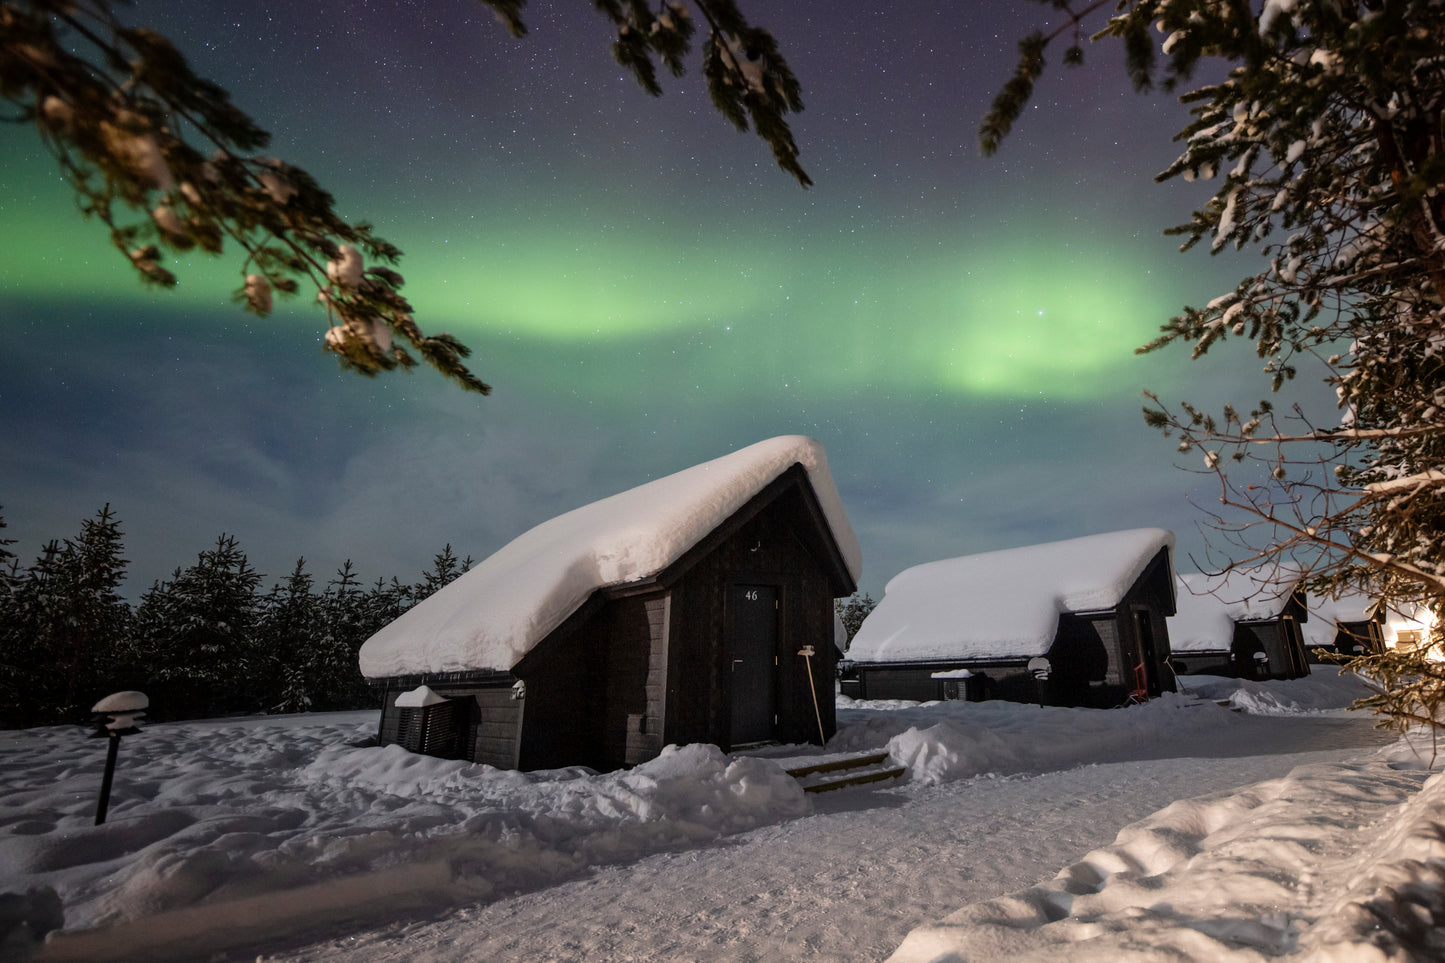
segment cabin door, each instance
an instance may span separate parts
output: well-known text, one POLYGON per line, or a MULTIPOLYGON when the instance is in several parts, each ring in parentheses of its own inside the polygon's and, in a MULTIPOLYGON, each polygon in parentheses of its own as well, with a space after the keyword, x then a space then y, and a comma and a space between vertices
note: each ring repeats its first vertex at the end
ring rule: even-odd
POLYGON ((774 739, 776 655, 778 636, 778 590, 776 586, 739 584, 731 586, 728 593, 727 654, 730 662, 731 746, 774 739))

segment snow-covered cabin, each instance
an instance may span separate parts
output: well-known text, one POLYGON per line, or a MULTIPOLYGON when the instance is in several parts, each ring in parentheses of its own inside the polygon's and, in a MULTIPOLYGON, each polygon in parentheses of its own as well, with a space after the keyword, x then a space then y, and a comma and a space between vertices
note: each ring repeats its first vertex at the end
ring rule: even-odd
POLYGON ((1390 607, 1385 614, 1385 621, 1383 627, 1383 640, 1386 647, 1396 649, 1409 649, 1429 642, 1434 628, 1435 620, 1430 610, 1422 604, 1407 604, 1402 608, 1390 607))
POLYGON ((1220 574, 1180 574, 1177 612, 1169 621, 1173 668, 1181 674, 1209 674, 1254 679, 1292 679, 1310 674, 1300 626, 1309 616, 1299 578, 1279 568, 1235 568, 1220 574))
POLYGON ((1151 528, 1113 532, 1058 542, 937 561, 910 568, 895 576, 852 640, 843 692, 863 699, 1000 699, 1061 705, 1108 707, 1176 688, 1166 665, 1170 648, 1166 617, 1174 612, 1173 533, 1151 528))
POLYGON ((1358 593, 1347 593, 1333 599, 1311 594, 1307 596, 1308 620, 1301 626, 1306 654, 1311 663, 1334 662, 1322 655, 1327 653, 1346 658, 1382 652, 1384 645, 1383 631, 1386 613, 1369 596, 1358 593))
POLYGON ((581 764, 605 771, 650 760, 668 743, 709 742, 728 748, 764 741, 819 742, 834 732, 834 599, 854 593, 861 565, 860 551, 818 442, 789 435, 768 440, 563 514, 526 532, 371 637, 359 651, 361 673, 384 690, 380 742, 418 748, 423 724, 434 742, 426 751, 524 771, 581 764), (445 701, 426 706, 412 692, 423 685, 445 701))

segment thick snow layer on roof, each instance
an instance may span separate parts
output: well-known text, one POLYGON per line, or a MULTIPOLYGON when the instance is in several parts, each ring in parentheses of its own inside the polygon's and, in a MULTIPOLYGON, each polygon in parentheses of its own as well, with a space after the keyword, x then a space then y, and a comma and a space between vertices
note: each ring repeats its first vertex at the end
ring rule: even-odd
POLYGON ((1364 622, 1369 620, 1374 601, 1368 596, 1360 593, 1351 593, 1333 599, 1311 594, 1307 598, 1308 620, 1301 625, 1304 643, 1307 648, 1333 646, 1340 622, 1364 622))
POLYGON ((857 632, 848 653, 850 659, 865 662, 952 660, 994 657, 1029 657, 1044 654, 1053 643, 1060 613, 1100 611, 1115 607, 1161 549, 1174 547, 1174 535, 1165 529, 1149 528, 1114 532, 1058 542, 937 561, 909 568, 893 578, 885 588, 885 595, 857 632))
POLYGON ((1235 568, 1219 575, 1194 573, 1178 575, 1179 587, 1176 593, 1177 612, 1167 621, 1172 652, 1194 652, 1227 651, 1231 648, 1235 622, 1275 620, 1284 612, 1299 580, 1281 568, 1235 568))
POLYGON ((794 464, 803 465, 838 548, 855 581, 861 570, 861 553, 830 474, 822 445, 803 436, 783 436, 765 441, 563 514, 531 529, 372 636, 360 649, 360 671, 371 678, 485 669, 508 670, 600 588, 638 581, 657 575, 794 464))

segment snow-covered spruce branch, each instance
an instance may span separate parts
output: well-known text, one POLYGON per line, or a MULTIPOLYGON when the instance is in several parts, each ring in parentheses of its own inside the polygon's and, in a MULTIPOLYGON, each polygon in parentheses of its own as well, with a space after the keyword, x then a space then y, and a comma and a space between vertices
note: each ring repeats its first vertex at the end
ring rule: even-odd
MULTIPOLYGON (((1261 417, 1273 417, 1269 410, 1257 412, 1248 423, 1242 422, 1231 406, 1226 406, 1224 421, 1226 425, 1239 425, 1238 431, 1220 430, 1216 421, 1189 405, 1184 405, 1191 418, 1187 421, 1173 414, 1154 392, 1145 390, 1143 394, 1154 406, 1144 409, 1146 420, 1151 427, 1176 432, 1189 439, 1189 447, 1213 444, 1228 447, 1271 445, 1278 446, 1304 444, 1353 445, 1364 442, 1395 441, 1445 436, 1445 423, 1381 428, 1358 428, 1346 426, 1314 429, 1293 433, 1276 432, 1262 435, 1255 430, 1262 422, 1261 417)), ((1304 418, 1302 410, 1295 406, 1296 417, 1304 418)))
MULTIPOLYGON (((0 0, 0 96, 19 108, 18 122, 33 123, 75 192, 82 214, 103 222, 113 244, 146 283, 172 288, 178 279, 163 263, 163 253, 196 249, 218 256, 228 244, 244 252, 235 299, 255 314, 271 313, 274 294, 293 295, 303 284, 314 288, 331 321, 324 344, 349 368, 365 374, 416 366, 407 344, 426 363, 468 389, 485 394, 491 389, 462 364, 469 350, 451 334, 425 335, 416 323, 394 266, 402 253, 363 222, 352 223, 336 215, 333 199, 305 170, 260 155, 270 135, 233 104, 225 89, 196 75, 173 44, 156 31, 127 27, 116 17, 112 0, 0 0)), ((768 32, 750 25, 731 0, 692 0, 715 27, 704 69, 715 106, 738 127, 754 129, 770 145, 778 165, 808 186, 785 113, 802 109, 798 83, 768 32)), ((683 0, 662 0, 656 17, 641 0, 597 0, 596 7, 618 26, 614 53, 650 93, 660 93, 652 57, 680 75, 692 26, 683 0)), ((523 0, 482 0, 515 37, 526 33, 520 16, 523 0)))
POLYGON ((1037 30, 1019 41, 1020 57, 1014 73, 995 97, 979 128, 980 150, 986 157, 995 154, 1032 96, 1033 89, 1045 65, 1044 53, 1049 44, 1065 34, 1072 34, 1073 42, 1065 53, 1064 63, 1077 66, 1083 62, 1083 24, 1086 19, 1109 4, 1109 0, 1091 0, 1076 12, 1068 2, 1058 2, 1054 4, 1068 19, 1048 32, 1037 30))
POLYGON ((1432 469, 1425 472, 1380 482, 1371 483, 1364 486, 1364 491, 1372 495, 1379 495, 1397 492, 1404 489, 1419 490, 1439 486, 1445 486, 1445 471, 1432 469))
POLYGON ((1266 436, 1247 435, 1238 433, 1207 432, 1203 436, 1207 441, 1228 446, 1237 445, 1257 445, 1303 443, 1323 443, 1358 442, 1388 439, 1405 439, 1445 435, 1445 425, 1413 428, 1366 429, 1344 428, 1321 429, 1296 435, 1278 434, 1266 436))
MULTIPOLYGON (((710 29, 703 52, 703 74, 713 106, 740 131, 752 130, 770 146, 776 163, 806 188, 813 183, 798 161, 799 152, 785 114, 802 110, 800 86, 769 31, 751 25, 732 0, 690 0, 710 29)), ((678 77, 685 72, 683 58, 690 52, 693 28, 687 4, 680 0, 659 0, 657 14, 640 0, 596 0, 595 6, 616 28, 613 56, 650 95, 661 95, 653 56, 678 77)))
POLYGON ((123 26, 105 1, 17 0, 0 4, 0 95, 21 108, 20 120, 32 122, 75 191, 82 213, 105 223, 112 243, 146 282, 169 288, 178 278, 162 264, 162 251, 200 250, 221 255, 228 241, 244 251, 241 285, 234 296, 256 315, 271 312, 274 292, 293 294, 302 283, 314 286, 334 321, 326 344, 348 367, 366 374, 417 364, 409 353, 391 340, 394 331, 440 373, 477 392, 490 389, 460 362, 469 351, 450 335, 425 336, 411 320, 411 306, 399 293, 402 277, 384 266, 365 269, 350 290, 344 290, 328 270, 349 248, 385 263, 396 261, 401 251, 375 235, 368 224, 347 222, 335 213, 333 199, 303 170, 258 155, 270 136, 231 102, 226 90, 196 75, 170 41, 154 31, 123 26), (187 137, 209 148, 208 158, 187 137))

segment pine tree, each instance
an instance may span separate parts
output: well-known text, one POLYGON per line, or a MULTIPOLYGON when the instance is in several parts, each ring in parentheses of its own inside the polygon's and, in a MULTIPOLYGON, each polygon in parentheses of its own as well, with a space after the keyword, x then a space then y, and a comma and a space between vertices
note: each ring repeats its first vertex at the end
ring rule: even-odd
POLYGON ((277 584, 262 602, 252 648, 261 664, 267 667, 262 677, 269 683, 260 699, 269 711, 286 713, 307 711, 312 708, 320 691, 322 671, 319 666, 318 644, 325 634, 322 601, 312 592, 313 578, 305 571, 305 557, 298 559, 292 572, 284 583, 277 584))
POLYGON ((448 542, 442 552, 435 555, 432 568, 423 573, 423 579, 413 587, 413 598, 418 602, 428 597, 448 584, 460 575, 470 570, 474 560, 469 556, 463 560, 458 560, 454 554, 451 546, 448 542))
MULTIPOLYGON (((15 544, 16 539, 0 538, 0 600, 11 590, 19 577, 18 566, 18 557, 8 546, 15 544)), ((0 506, 0 530, 7 527, 3 517, 3 506, 0 506)))
MULTIPOLYGON (((331 322, 324 344, 347 368, 367 374, 414 366, 420 359, 465 388, 485 394, 491 389, 463 364, 470 350, 450 334, 425 335, 413 319, 413 307, 401 293, 404 278, 392 268, 403 253, 364 224, 345 221, 335 212, 333 199, 305 169, 261 155, 271 135, 232 103, 228 91, 194 73, 179 50, 159 32, 123 25, 108 0, 3 0, 0 4, 0 93, 36 130, 76 193, 81 211, 105 224, 113 244, 147 284, 175 287, 174 253, 198 250, 218 256, 227 244, 244 253, 235 299, 256 315, 270 314, 274 295, 314 289, 331 322)), ((730 0, 691 0, 709 30, 703 45, 703 75, 715 107, 740 130, 751 126, 768 143, 779 166, 808 186, 785 115, 802 109, 799 86, 768 31, 753 27, 730 0)), ((657 65, 681 76, 694 31, 688 4, 671 0, 656 12, 636 0, 597 0, 596 7, 615 31, 614 55, 648 93, 658 96, 657 65)), ((526 32, 520 16, 523 0, 483 0, 516 37, 526 32)))
POLYGON ((869 593, 855 594, 844 600, 835 600, 835 609, 844 627, 849 644, 868 615, 877 605, 869 593))
POLYGON ((373 632, 368 615, 368 594, 363 589, 351 562, 348 558, 328 585, 324 601, 326 632, 323 644, 327 707, 337 709, 366 707, 372 702, 359 669, 358 654, 361 646, 373 632))
POLYGON ((0 709, 0 719, 6 727, 21 727, 54 721, 59 711, 50 692, 43 643, 44 626, 58 623, 58 606, 52 593, 60 548, 57 540, 53 540, 44 546, 41 553, 17 580, 9 597, 4 625, 0 625, 0 709))
POLYGON ((169 582, 157 582, 142 598, 136 612, 136 648, 141 670, 150 681, 152 716, 172 719, 261 710, 264 697, 254 647, 254 632, 259 606, 256 590, 261 579, 232 535, 221 534, 214 548, 199 553, 197 562, 185 570, 177 569, 169 582))
POLYGON ((78 538, 48 543, 41 555, 7 595, 3 636, 5 670, 0 691, 15 724, 30 725, 83 718, 85 708, 112 686, 117 673, 118 654, 129 632, 130 608, 118 592, 127 562, 122 556, 122 534, 109 504, 83 523, 78 538))
MULTIPOLYGON (((21 578, 18 556, 8 548, 15 543, 14 539, 0 539, 0 700, 12 705, 16 688, 15 673, 19 670, 13 656, 19 645, 18 631, 16 625, 15 598, 14 594, 21 578)), ((7 527, 0 513, 0 529, 7 527)))
MULTIPOLYGON (((1211 250, 1258 248, 1262 269, 1202 307, 1186 307, 1144 351, 1181 343, 1197 358, 1233 338, 1249 342, 1276 393, 1304 370, 1336 390, 1340 412, 1333 417, 1261 400, 1248 413, 1229 405, 1216 417, 1187 402, 1170 407, 1149 393, 1148 422, 1179 438, 1178 451, 1192 453, 1218 482, 1220 509, 1212 518, 1229 563, 1257 563, 1260 558, 1305 566, 1318 593, 1363 590, 1393 609, 1423 604, 1436 614, 1429 644, 1352 663, 1386 682, 1373 704, 1398 726, 1420 721, 1445 726, 1445 672, 1440 671, 1445 611, 1445 358, 1440 336, 1445 316, 1445 138, 1440 137, 1445 75, 1438 68, 1445 41, 1445 7, 1424 0, 1267 4, 1256 14, 1248 5, 1199 0, 1125 0, 1098 36, 1122 39, 1132 81, 1179 89, 1210 62, 1222 64, 1228 74, 1182 95, 1194 117, 1179 136, 1184 151, 1159 179, 1214 180, 1214 194, 1176 233, 1186 250, 1203 242, 1211 250)), ((981 129, 985 152, 995 150, 1030 94, 1049 42, 1062 35, 1076 38, 1065 61, 1081 61, 1080 22, 1104 4, 1091 2, 1051 35, 1038 32, 1023 42, 1018 72, 997 98, 981 129)))
POLYGON ((369 635, 398 618, 416 602, 415 588, 400 582, 394 575, 388 583, 379 577, 367 594, 363 608, 365 625, 369 635))

